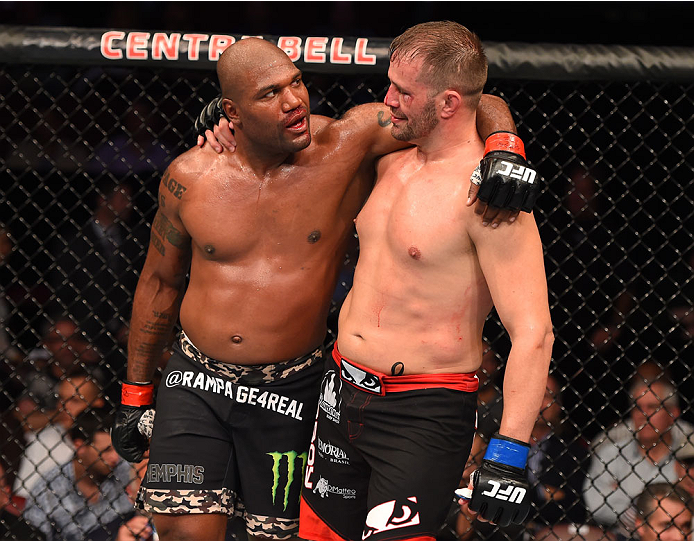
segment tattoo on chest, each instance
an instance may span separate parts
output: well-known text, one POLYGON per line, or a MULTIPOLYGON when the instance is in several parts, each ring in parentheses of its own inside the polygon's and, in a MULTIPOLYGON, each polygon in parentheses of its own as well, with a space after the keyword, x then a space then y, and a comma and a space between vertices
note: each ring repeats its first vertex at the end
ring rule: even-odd
POLYGON ((385 112, 380 110, 377 114, 378 122, 381 127, 385 127, 391 124, 391 122, 390 117, 386 118, 385 117, 385 112))
POLYGON ((174 179, 167 170, 162 179, 163 184, 177 199, 181 199, 183 194, 186 190, 186 187, 181 184, 174 179))

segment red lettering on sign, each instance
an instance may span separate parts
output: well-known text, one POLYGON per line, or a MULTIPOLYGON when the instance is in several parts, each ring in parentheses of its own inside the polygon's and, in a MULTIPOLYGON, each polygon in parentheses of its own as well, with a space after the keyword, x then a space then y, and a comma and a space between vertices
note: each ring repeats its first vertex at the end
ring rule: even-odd
POLYGON ((210 61, 217 61, 225 49, 231 45, 235 42, 235 38, 231 36, 227 35, 212 35, 210 39, 209 51, 208 52, 208 57, 210 61))
POLYGON ((277 47, 281 49, 286 53, 292 62, 295 62, 299 60, 301 55, 301 45, 302 41, 301 38, 293 36, 283 36, 278 39, 277 47))
POLYGON ((366 49, 368 44, 368 38, 359 38, 356 40, 355 51, 355 64, 376 65, 376 55, 366 53, 366 49))
POLYGON ((122 40, 125 36, 125 32, 115 31, 109 31, 102 34, 100 48, 101 55, 109 59, 122 59, 122 51, 113 48, 113 40, 122 40))
POLYGON ((330 58, 330 62, 334 64, 347 64, 351 63, 352 56, 349 54, 342 54, 342 46, 344 39, 335 37, 331 43, 330 58))
POLYGON ((148 51, 147 49, 150 33, 146 32, 132 32, 128 34, 126 45, 126 58, 130 59, 139 60, 147 59, 148 55, 148 51))
POLYGON ((152 39, 152 58, 156 60, 161 60, 165 55, 168 60, 177 60, 179 55, 180 33, 174 33, 170 35, 165 33, 154 33, 152 39))
POLYGON ((308 63, 325 63, 326 59, 325 51, 327 46, 328 38, 326 37, 307 37, 304 53, 304 61, 308 63))
POLYGON ((188 51, 188 60, 198 60, 200 51, 200 42, 208 39, 210 37, 206 34, 184 34, 183 39, 189 42, 188 51))

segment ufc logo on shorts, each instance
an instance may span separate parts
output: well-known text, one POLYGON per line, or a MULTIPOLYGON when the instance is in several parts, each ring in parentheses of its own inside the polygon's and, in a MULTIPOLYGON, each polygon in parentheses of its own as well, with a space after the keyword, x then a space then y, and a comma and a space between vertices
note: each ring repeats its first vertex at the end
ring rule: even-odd
POLYGON ((504 166, 504 169, 499 169, 498 174, 528 183, 529 184, 533 184, 537 173, 532 169, 519 165, 514 166, 511 162, 501 161, 504 166))
POLYGON ((511 503, 521 503, 523 500, 526 493, 526 488, 510 485, 505 488, 500 490, 501 485, 498 481, 488 480, 487 482, 492 486, 491 490, 483 491, 482 495, 505 501, 509 501, 511 503))

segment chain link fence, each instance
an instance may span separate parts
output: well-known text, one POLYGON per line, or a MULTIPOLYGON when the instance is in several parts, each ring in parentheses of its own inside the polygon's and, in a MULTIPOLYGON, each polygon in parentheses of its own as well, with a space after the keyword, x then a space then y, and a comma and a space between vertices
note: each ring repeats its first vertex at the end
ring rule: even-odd
MULTIPOLYGON (((692 336, 694 332, 694 160, 693 151, 694 71, 668 79, 668 71, 625 77, 620 68, 591 77, 515 75, 493 61, 487 92, 501 96, 509 103, 530 159, 546 183, 535 214, 542 237, 556 340, 551 371, 555 385, 545 403, 551 439, 540 426, 529 466, 533 506, 526 531, 468 524, 454 506, 440 539, 546 539, 591 538, 575 524, 593 524, 629 533, 634 521, 600 491, 588 493, 603 455, 589 442, 615 445, 627 459, 627 443, 638 437, 629 388, 638 379, 666 381, 678 398, 677 408, 658 390, 662 405, 645 418, 665 410, 673 428, 660 435, 673 452, 692 436, 694 384, 692 373, 692 336), (604 508, 616 516, 604 518, 604 508)), ((119 382, 125 375, 127 325, 138 274, 144 261, 160 176, 173 158, 194 144, 193 121, 205 103, 219 93, 214 71, 208 69, 98 63, 26 63, 0 56, 0 176, 0 273, 2 277, 0 355, 2 416, 0 446, 3 486, 14 489, 0 519, 9 539, 41 538, 21 531, 17 523, 29 486, 65 458, 65 429, 85 406, 115 408, 119 399, 119 382), (29 460, 23 452, 32 441, 42 449, 29 460), (39 436, 57 425, 57 440, 39 436)), ((388 83, 384 72, 305 73, 314 113, 337 117, 356 104, 383 99, 388 83)), ((490 315, 485 333, 489 348, 481 373, 480 432, 488 435, 498 424, 504 361, 510 344, 495 314, 490 315)), ((652 468, 674 483, 673 463, 663 458, 652 468)), ((348 258, 336 298, 348 289, 353 261, 348 258)), ((630 472, 646 484, 643 472, 633 463, 630 472)), ((615 477, 611 491, 619 493, 621 478, 615 477)))

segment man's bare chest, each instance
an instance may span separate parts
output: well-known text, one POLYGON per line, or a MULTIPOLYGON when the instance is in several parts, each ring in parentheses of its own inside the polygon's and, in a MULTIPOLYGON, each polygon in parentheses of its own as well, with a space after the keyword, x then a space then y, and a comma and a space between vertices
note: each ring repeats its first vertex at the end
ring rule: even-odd
POLYGON ((465 197, 462 184, 454 180, 437 178, 433 176, 422 175, 417 178, 404 179, 397 176, 381 178, 357 218, 357 229, 362 247, 368 248, 370 243, 380 244, 415 259, 420 259, 425 255, 433 257, 447 252, 465 250, 469 247, 469 239, 466 233, 466 223, 469 218, 469 212, 465 204, 465 197))
POLYGON ((335 245, 345 234, 345 221, 339 210, 339 202, 333 192, 318 189, 314 190, 301 185, 279 189, 259 182, 258 185, 217 192, 191 190, 181 205, 180 214, 184 227, 192 239, 193 245, 205 258, 223 260, 239 258, 252 253, 266 253, 273 257, 288 253, 309 256, 335 245))

